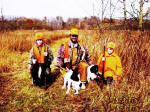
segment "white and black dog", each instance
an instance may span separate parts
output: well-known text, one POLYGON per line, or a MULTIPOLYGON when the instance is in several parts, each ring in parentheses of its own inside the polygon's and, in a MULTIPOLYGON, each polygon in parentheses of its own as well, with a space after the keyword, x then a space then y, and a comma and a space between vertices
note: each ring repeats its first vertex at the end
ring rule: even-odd
MULTIPOLYGON (((72 85, 73 90, 74 88, 76 92, 74 93, 77 94, 78 94, 80 89, 80 85, 81 85, 84 83, 80 81, 80 74, 76 71, 72 71, 71 69, 69 70, 68 70, 64 77, 64 84, 62 88, 62 89, 66 88, 66 84, 67 85, 67 89, 66 94, 68 94, 71 88, 72 85), (67 84, 68 82, 68 86, 67 84)), ((98 65, 90 65, 87 69, 87 80, 89 84, 90 80, 92 80, 96 79, 99 73, 98 70, 98 65)))
POLYGON ((68 94, 70 90, 72 84, 72 88, 76 90, 75 94, 78 94, 80 89, 80 82, 81 84, 80 77, 80 73, 79 75, 76 71, 72 71, 71 69, 69 70, 68 70, 64 77, 64 84, 62 88, 62 89, 66 88, 66 84, 67 85, 67 89, 66 94, 68 94))
POLYGON ((87 70, 87 79, 88 83, 92 80, 96 79, 100 74, 99 75, 98 65, 92 65, 88 67, 87 70))

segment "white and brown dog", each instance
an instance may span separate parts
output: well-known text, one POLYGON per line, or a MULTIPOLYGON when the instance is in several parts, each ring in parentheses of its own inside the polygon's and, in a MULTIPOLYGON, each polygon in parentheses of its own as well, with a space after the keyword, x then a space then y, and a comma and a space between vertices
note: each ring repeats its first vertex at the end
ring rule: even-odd
MULTIPOLYGON (((83 85, 84 83, 85 82, 81 82, 80 79, 80 74, 76 71, 68 70, 64 77, 64 84, 62 88, 62 89, 66 88, 66 84, 67 85, 67 89, 66 94, 68 94, 71 88, 72 85, 73 90, 74 88, 76 92, 74 93, 77 94, 78 94, 80 89, 80 85, 83 85)), ((87 69, 87 79, 88 83, 92 80, 96 79, 99 73, 98 70, 98 66, 96 65, 90 65, 87 69)))

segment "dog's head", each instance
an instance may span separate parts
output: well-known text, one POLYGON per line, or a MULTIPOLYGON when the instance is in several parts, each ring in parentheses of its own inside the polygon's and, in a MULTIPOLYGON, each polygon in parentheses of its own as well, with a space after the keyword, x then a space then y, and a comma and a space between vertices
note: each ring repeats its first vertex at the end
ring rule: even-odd
POLYGON ((98 65, 91 65, 90 69, 91 73, 98 74, 98 65))
POLYGON ((88 68, 88 74, 89 76, 88 77, 92 80, 96 79, 97 77, 98 75, 99 77, 98 65, 90 65, 88 68))

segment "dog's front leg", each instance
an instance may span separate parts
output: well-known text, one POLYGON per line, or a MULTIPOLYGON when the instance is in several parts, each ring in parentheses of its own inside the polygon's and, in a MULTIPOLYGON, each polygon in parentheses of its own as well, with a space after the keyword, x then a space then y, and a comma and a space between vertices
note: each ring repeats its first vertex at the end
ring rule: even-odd
POLYGON ((71 80, 68 80, 68 84, 66 94, 68 94, 70 90, 71 86, 71 80))
POLYGON ((73 94, 79 94, 80 87, 81 81, 80 81, 76 83, 75 84, 75 93, 73 94))
POLYGON ((64 78, 64 86, 63 84, 62 89, 65 89, 66 88, 67 80, 68 79, 64 78))

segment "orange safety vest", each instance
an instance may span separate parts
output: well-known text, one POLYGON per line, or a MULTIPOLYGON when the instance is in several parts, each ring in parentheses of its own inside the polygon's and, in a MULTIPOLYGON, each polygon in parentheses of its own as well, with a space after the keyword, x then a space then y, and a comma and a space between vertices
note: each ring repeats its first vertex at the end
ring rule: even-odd
POLYGON ((36 58, 38 63, 44 63, 45 61, 44 51, 45 52, 47 52, 47 48, 44 44, 41 48, 41 50, 39 50, 39 49, 36 45, 32 48, 34 49, 34 54, 36 58))
MULTIPOLYGON (((65 49, 64 56, 64 60, 68 62, 70 62, 71 61, 70 56, 70 54, 68 42, 67 41, 64 45, 65 49)), ((73 58, 72 56, 73 60, 72 60, 74 64, 75 62, 75 58, 76 60, 75 56, 78 56, 78 54, 73 54, 73 58)), ((83 44, 79 41, 78 40, 80 46, 81 45, 82 45, 83 44)), ((77 53, 77 50, 76 52, 74 48, 74 51, 71 52, 76 53, 77 53)), ((82 47, 83 46, 81 46, 81 47, 82 47)))
POLYGON ((65 47, 64 60, 70 61, 70 56, 69 53, 70 55, 69 50, 69 46, 67 41, 64 45, 65 47))

